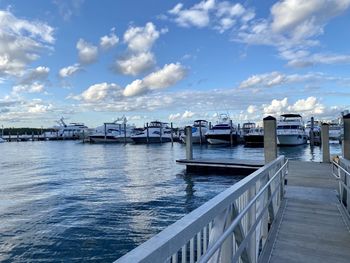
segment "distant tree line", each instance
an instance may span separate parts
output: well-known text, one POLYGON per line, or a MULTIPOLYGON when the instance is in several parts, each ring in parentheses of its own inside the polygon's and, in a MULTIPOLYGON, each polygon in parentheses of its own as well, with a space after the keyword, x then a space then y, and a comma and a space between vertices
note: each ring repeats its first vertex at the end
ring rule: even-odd
MULTIPOLYGON (((28 134, 26 135, 36 134, 34 135, 45 133, 43 132, 48 132, 55 131, 54 129, 50 129, 32 128, 4 128, 3 131, 3 135, 17 135, 17 133, 20 135, 28 134)), ((0 136, 2 132, 2 130, 1 129, 0 132, 0 136)))

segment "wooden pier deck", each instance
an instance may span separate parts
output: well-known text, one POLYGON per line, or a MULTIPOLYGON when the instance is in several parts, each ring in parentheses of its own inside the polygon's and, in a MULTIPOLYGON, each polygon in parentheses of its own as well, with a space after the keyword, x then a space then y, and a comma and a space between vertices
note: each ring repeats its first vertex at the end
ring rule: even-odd
POLYGON ((197 172, 212 173, 212 172, 225 174, 226 175, 248 175, 257 170, 264 165, 263 161, 252 160, 238 159, 230 159, 196 159, 190 160, 184 159, 176 160, 176 163, 186 165, 187 172, 197 172))
POLYGON ((291 161, 289 165, 288 183, 285 198, 280 209, 279 215, 273 229, 261 262, 284 262, 288 263, 305 262, 311 263, 316 262, 350 262, 350 227, 348 214, 343 209, 337 197, 337 191, 338 183, 331 173, 331 165, 322 163, 302 162, 291 161))

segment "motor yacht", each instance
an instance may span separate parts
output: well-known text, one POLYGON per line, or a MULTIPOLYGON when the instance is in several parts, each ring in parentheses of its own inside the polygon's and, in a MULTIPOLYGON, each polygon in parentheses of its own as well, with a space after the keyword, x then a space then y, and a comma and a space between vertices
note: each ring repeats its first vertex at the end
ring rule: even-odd
MULTIPOLYGON (((205 135, 209 128, 208 126, 208 122, 205 120, 195 120, 192 126, 192 143, 196 144, 201 143, 206 143, 206 140, 205 135)), ((186 135, 184 133, 180 138, 183 143, 185 143, 186 139, 186 135)))
POLYGON ((228 116, 229 115, 223 114, 222 113, 219 117, 218 123, 211 128, 213 129, 208 130, 205 136, 209 144, 230 144, 232 140, 233 145, 238 143, 238 141, 239 135, 237 129, 237 127, 232 125, 232 128, 231 125, 231 121, 228 116))
MULTIPOLYGON (((135 134, 131 135, 131 138, 133 142, 138 144, 145 143, 160 143, 169 142, 171 141, 172 131, 168 125, 169 124, 158 121, 153 121, 146 127, 141 131, 139 131, 135 134)), ((175 136, 174 132, 173 134, 173 138, 175 136)))
POLYGON ((244 141, 246 146, 251 147, 259 147, 264 145, 264 132, 263 128, 259 127, 253 127, 255 128, 251 128, 244 136, 244 141))
POLYGON ((278 145, 283 146, 290 146, 306 144, 307 142, 307 137, 308 137, 306 133, 301 115, 297 114, 283 114, 277 125, 277 141, 278 145))
POLYGON ((115 143, 132 142, 131 137, 134 131, 135 127, 136 126, 127 124, 127 119, 124 117, 120 118, 119 118, 113 122, 109 123, 105 123, 102 125, 96 128, 95 130, 89 137, 90 142, 95 143, 115 143))

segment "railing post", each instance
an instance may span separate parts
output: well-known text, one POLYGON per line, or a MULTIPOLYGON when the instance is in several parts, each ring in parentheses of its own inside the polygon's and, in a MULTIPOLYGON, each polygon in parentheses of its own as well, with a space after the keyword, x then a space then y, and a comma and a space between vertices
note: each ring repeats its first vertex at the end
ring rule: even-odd
POLYGON ((350 113, 344 116, 343 117, 344 131, 343 148, 343 155, 345 159, 350 160, 350 113))
POLYGON ((325 163, 329 163, 330 161, 330 156, 329 139, 329 126, 327 123, 323 123, 321 127, 321 131, 322 149, 322 162, 325 163))
POLYGON ((273 116, 269 116, 263 119, 264 133, 264 147, 265 163, 269 163, 277 158, 277 143, 276 122, 276 118, 272 117, 273 116))
POLYGON ((192 127, 190 126, 186 126, 185 130, 186 134, 186 159, 188 160, 192 160, 193 158, 193 153, 192 136, 192 127))

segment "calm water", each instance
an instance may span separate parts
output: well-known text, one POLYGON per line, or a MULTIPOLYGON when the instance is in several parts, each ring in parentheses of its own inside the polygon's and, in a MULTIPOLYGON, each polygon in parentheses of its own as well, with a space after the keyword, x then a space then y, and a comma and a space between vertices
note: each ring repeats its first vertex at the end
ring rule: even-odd
MULTIPOLYGON (((175 159, 184 158, 185 152, 184 146, 179 144, 148 145, 93 145, 67 141, 65 142, 36 142, 6 143, 0 144, 0 261, 9 262, 72 262, 89 261, 111 262, 146 240, 234 183, 240 178, 225 176, 190 176, 185 174, 184 167, 175 164, 175 159)), ((194 146, 194 157, 226 157, 249 159, 263 159, 263 149, 258 148, 194 146)), ((320 161, 320 147, 299 146, 279 149, 279 153, 294 159, 320 161)), ((332 154, 339 154, 340 148, 338 144, 331 144, 332 154)))

